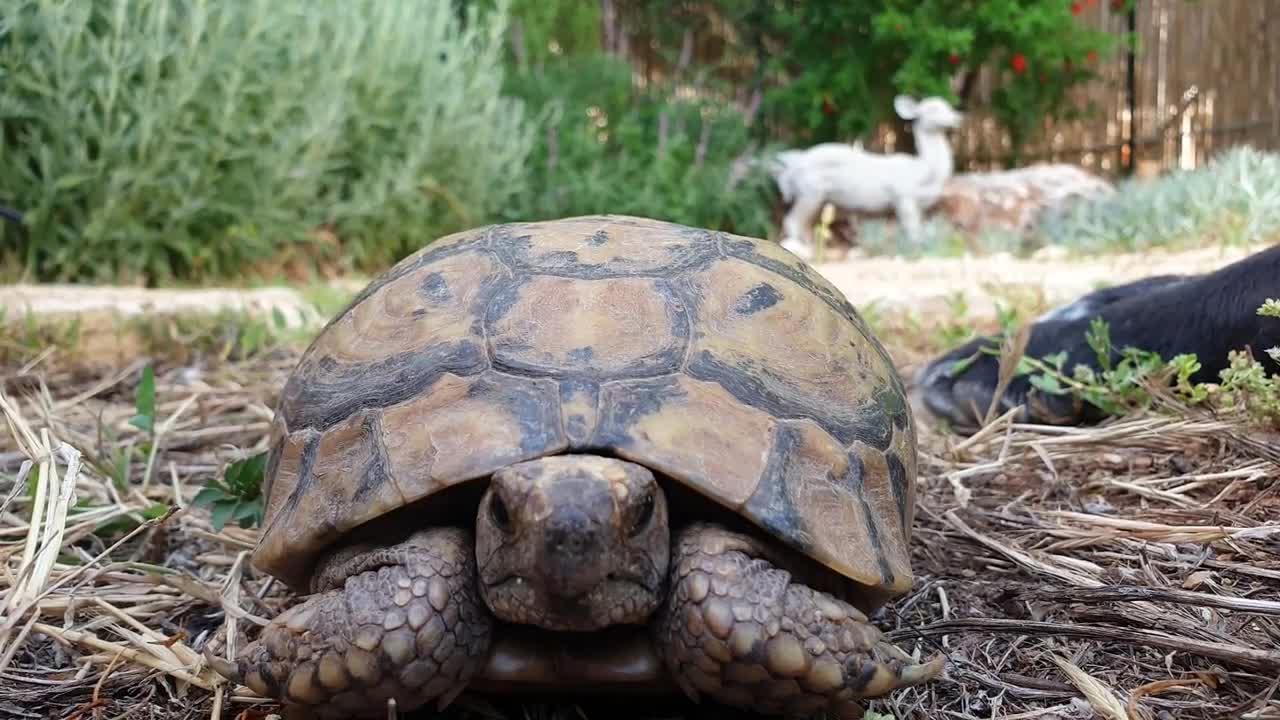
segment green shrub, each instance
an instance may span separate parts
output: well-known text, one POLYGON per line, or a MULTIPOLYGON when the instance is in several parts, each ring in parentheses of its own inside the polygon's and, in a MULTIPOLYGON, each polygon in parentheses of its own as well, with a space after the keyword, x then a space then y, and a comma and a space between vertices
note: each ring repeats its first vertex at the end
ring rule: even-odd
POLYGON ((1152 247, 1185 245, 1202 246, 1209 240, 1225 245, 1244 245, 1265 242, 1280 230, 1280 154, 1239 146, 1223 152, 1202 168, 1173 172, 1152 180, 1127 180, 1118 185, 1116 193, 1070 206, 1067 212, 1046 218, 1041 230, 1047 243, 1083 253, 1103 251, 1137 251, 1152 247))
POLYGON ((377 0, 103 0, 99 2, 16 0, 8 4, 0 31, 0 202, 25 210, 31 230, 3 260, 20 265, 29 279, 70 281, 137 280, 154 283, 238 276, 249 263, 304 249, 322 225, 339 238, 346 261, 375 269, 447 232, 481 223, 520 190, 532 133, 519 102, 502 96, 505 12, 459 17, 451 3, 381 2, 377 0))
POLYGON ((630 65, 616 57, 601 54, 570 57, 548 62, 538 72, 511 79, 509 92, 525 100, 531 109, 540 107, 538 142, 528 162, 529 181, 503 217, 511 219, 540 219, 597 213, 632 214, 762 237, 770 232, 769 178, 748 160, 752 146, 743 113, 709 98, 678 99, 668 88, 633 88, 630 65))
MULTIPOLYGON (((510 9, 511 38, 506 90, 537 114, 537 140, 525 170, 530 174, 524 190, 499 218, 533 220, 596 213, 625 213, 759 236, 769 233, 772 184, 753 158, 760 157, 751 138, 746 114, 723 100, 724 86, 695 62, 665 79, 637 84, 633 78, 638 69, 621 57, 603 52, 601 30, 601 9, 598 0, 513 0, 510 9)), ((467 0, 486 4, 491 0, 467 0)))

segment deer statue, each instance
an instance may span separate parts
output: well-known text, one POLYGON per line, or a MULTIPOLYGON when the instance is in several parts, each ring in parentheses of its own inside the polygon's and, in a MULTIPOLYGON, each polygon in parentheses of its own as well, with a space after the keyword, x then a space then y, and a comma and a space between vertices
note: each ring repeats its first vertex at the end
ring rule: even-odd
POLYGON ((894 107, 899 116, 911 123, 918 154, 895 153, 885 154, 867 152, 860 144, 822 143, 803 150, 783 151, 775 155, 773 172, 783 200, 791 205, 783 221, 782 246, 806 261, 813 258, 812 225, 817 214, 827 202, 846 212, 877 214, 893 212, 908 240, 914 243, 918 238, 923 213, 939 200, 946 182, 954 172, 953 153, 945 132, 960 126, 964 116, 939 96, 918 100, 901 94, 894 99, 894 107))

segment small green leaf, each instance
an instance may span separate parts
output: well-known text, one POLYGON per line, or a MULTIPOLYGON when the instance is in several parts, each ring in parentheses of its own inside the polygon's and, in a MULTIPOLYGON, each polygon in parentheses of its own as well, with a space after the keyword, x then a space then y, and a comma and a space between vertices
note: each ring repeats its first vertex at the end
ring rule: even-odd
POLYGON ((151 433, 154 428, 155 396, 154 368, 150 363, 144 367, 142 377, 137 390, 135 403, 136 413, 134 417, 130 419, 129 423, 145 432, 151 433))
POLYGON ((264 478, 267 455, 265 451, 249 458, 235 462, 229 465, 225 474, 227 487, 234 496, 240 499, 248 500, 258 497, 261 492, 261 486, 264 478))
POLYGON ((192 500, 193 506, 210 506, 223 501, 231 497, 221 488, 211 484, 202 488, 192 500))
POLYGON ((240 527, 247 529, 258 524, 261 518, 261 514, 262 506, 260 501, 257 500, 253 501, 243 501, 238 503, 235 510, 232 515, 232 520, 238 523, 240 527))
POLYGON ((211 512, 211 519, 212 525, 215 531, 221 531, 235 511, 237 503, 229 502, 214 505, 211 512))
POLYGON ((1109 332, 1109 324, 1100 317, 1096 317, 1091 320, 1089 328, 1086 332, 1086 340, 1095 353, 1102 368, 1108 371, 1111 367, 1111 359, 1112 350, 1109 332))
POLYGON ((1056 395, 1062 395, 1066 393, 1059 382, 1056 376, 1050 375, 1033 375, 1029 377, 1029 382, 1038 389, 1044 392, 1056 395))

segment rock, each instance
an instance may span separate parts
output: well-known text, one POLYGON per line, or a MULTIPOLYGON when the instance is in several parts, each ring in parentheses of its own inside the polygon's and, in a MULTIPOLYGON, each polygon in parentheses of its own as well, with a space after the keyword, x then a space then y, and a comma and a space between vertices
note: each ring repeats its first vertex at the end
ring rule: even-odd
POLYGON ((1002 230, 1022 234, 1034 229, 1046 213, 1064 210, 1073 202, 1114 192, 1114 187, 1106 181, 1071 164, 1039 164, 1013 170, 959 174, 950 179, 939 202, 932 210, 932 215, 941 215, 967 234, 975 235, 984 230, 1002 230))

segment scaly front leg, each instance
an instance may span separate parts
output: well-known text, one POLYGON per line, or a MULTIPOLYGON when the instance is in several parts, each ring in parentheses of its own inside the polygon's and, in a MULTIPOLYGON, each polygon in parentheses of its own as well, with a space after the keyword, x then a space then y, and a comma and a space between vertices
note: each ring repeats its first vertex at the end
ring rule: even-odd
POLYGON ((670 596, 657 623, 657 647, 674 678, 694 701, 704 694, 724 704, 763 713, 790 716, 806 716, 825 710, 841 718, 861 718, 865 712, 861 700, 932 680, 944 667, 941 655, 919 665, 893 645, 854 606, 791 580, 790 574, 762 558, 756 540, 704 523, 685 530, 673 546, 670 596))
POLYGON ((209 660, 219 673, 285 705, 287 713, 300 718, 385 717, 387 700, 394 698, 400 710, 410 710, 432 701, 443 709, 481 668, 492 637, 492 618, 481 603, 476 589, 474 547, 470 532, 456 528, 437 528, 419 532, 396 546, 349 551, 320 570, 316 594, 273 619, 257 639, 239 653, 234 664, 213 657, 209 660))

